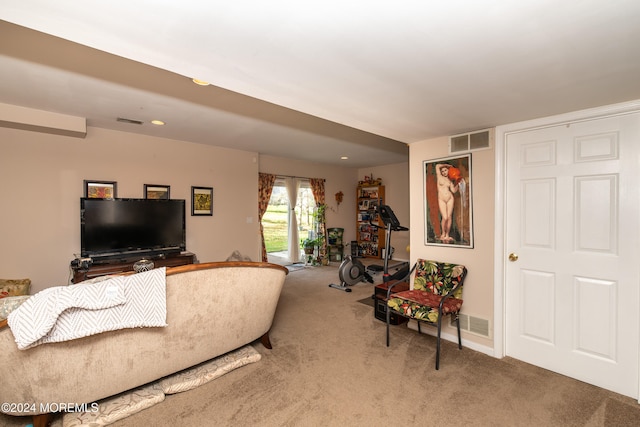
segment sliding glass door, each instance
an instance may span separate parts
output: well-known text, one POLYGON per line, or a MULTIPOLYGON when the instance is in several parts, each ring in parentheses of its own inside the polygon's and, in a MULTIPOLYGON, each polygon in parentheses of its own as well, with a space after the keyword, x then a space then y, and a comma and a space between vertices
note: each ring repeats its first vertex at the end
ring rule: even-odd
POLYGON ((267 211, 262 219, 266 249, 270 260, 274 262, 292 263, 301 261, 300 241, 312 236, 314 227, 314 215, 315 203, 308 179, 292 178, 278 178, 275 183, 267 211))

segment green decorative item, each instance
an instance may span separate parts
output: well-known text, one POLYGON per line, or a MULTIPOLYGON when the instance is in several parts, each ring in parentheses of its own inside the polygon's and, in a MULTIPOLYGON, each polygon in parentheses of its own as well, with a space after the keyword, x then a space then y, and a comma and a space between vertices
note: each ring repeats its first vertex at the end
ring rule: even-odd
POLYGON ((308 238, 302 241, 301 245, 304 249, 305 250, 305 254, 313 254, 315 246, 316 247, 321 247, 324 240, 324 236, 318 236, 315 238, 308 238))

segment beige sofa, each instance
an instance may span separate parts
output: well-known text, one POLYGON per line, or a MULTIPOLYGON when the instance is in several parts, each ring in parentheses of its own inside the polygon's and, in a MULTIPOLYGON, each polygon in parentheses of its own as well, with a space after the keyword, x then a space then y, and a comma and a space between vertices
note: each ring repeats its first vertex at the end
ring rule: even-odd
POLYGON ((28 407, 26 413, 11 412, 3 405, 2 412, 18 415, 34 415, 34 426, 47 424, 51 414, 41 414, 40 404, 53 402, 90 403, 143 385, 224 354, 259 339, 267 348, 271 348, 268 335, 288 269, 274 264, 254 262, 216 262, 169 268, 166 274, 166 291, 167 327, 122 329, 64 342, 43 344, 26 350, 18 350, 12 332, 4 320, 0 325, 0 350, 4 366, 0 391, 0 402, 12 402, 28 407))

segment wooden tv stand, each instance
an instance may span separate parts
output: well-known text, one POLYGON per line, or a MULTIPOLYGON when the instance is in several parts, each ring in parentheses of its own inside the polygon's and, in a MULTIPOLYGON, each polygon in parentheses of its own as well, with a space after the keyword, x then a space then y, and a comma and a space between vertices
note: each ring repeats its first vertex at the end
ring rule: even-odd
POLYGON ((93 263, 88 269, 78 269, 72 265, 71 268, 73 272, 73 283, 79 283, 85 280, 105 275, 127 272, 133 271, 133 264, 143 258, 153 261, 155 267, 172 267, 196 263, 196 258, 195 254, 188 252, 174 254, 149 256, 145 257, 138 255, 134 257, 127 257, 123 255, 123 257, 102 262, 93 263))

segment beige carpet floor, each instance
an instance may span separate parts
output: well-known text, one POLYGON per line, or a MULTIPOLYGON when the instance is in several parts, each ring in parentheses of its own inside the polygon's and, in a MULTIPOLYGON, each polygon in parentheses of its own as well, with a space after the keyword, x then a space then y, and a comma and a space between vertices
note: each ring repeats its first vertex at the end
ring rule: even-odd
POLYGON ((263 356, 260 361, 240 368, 197 389, 167 397, 164 402, 111 425, 118 427, 159 426, 378 426, 388 425, 481 426, 640 426, 640 407, 635 400, 508 358, 499 360, 466 348, 459 351, 454 343, 443 343, 440 371, 434 371, 435 339, 401 326, 392 326, 391 347, 385 347, 385 324, 374 318, 372 307, 357 301, 372 294, 374 285, 367 283, 355 285, 351 293, 329 288, 327 284, 338 281, 337 266, 304 268, 290 273, 287 278, 271 333, 272 350, 265 349, 258 342, 253 345, 263 356))

